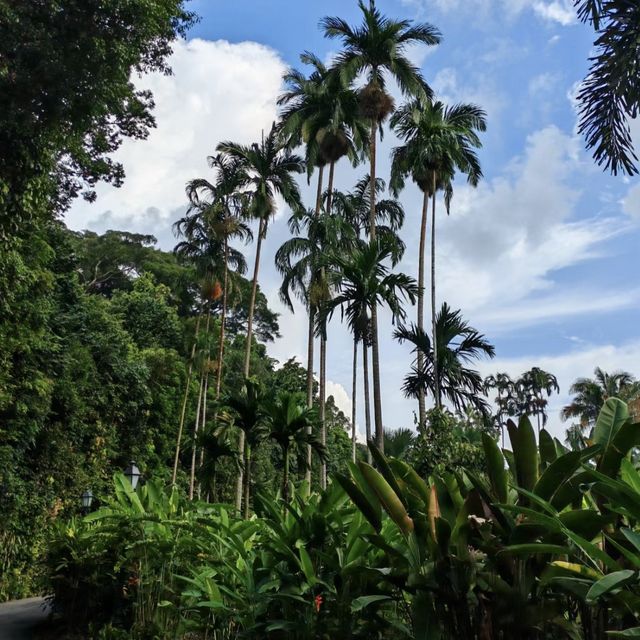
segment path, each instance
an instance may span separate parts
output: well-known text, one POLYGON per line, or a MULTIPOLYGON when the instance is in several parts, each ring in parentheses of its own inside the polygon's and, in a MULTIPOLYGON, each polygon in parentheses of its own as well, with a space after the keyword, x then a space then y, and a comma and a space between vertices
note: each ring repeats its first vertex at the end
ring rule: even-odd
POLYGON ((35 627, 46 619, 48 613, 47 609, 43 608, 44 598, 31 598, 29 599, 14 601, 0 604, 0 640, 32 640, 35 627))

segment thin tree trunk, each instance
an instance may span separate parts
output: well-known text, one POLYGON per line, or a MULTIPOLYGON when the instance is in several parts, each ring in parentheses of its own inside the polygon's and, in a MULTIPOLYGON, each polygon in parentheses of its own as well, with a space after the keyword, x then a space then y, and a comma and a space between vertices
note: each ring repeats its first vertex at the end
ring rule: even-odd
MULTIPOLYGON (((209 373, 208 368, 209 362, 209 358, 207 358, 207 370, 205 374, 204 387, 204 393, 202 411, 202 419, 200 428, 203 433, 206 427, 207 409, 207 401, 208 387, 209 373)), ((202 469, 204 462, 204 447, 200 447, 199 465, 199 469, 202 469)), ((198 485, 197 496, 199 501, 201 498, 202 488, 202 484, 199 480, 198 485)))
MULTIPOLYGON (((309 409, 313 408, 313 392, 314 376, 313 377, 315 329, 314 320, 315 314, 310 304, 309 309, 308 343, 307 356, 307 375, 306 379, 307 387, 307 406, 309 409)), ((312 448, 310 444, 306 445, 306 466, 304 479, 308 489, 310 491, 311 483, 312 448)), ((310 423, 306 428, 309 435, 312 435, 312 427, 310 423)))
MULTIPOLYGON (((372 364, 373 374, 373 399, 376 444, 382 453, 384 450, 384 441, 381 396, 380 369, 377 312, 377 306, 374 300, 371 309, 372 364)), ((370 156, 370 218, 369 222, 370 230, 370 241, 375 243, 376 237, 376 194, 375 190, 376 176, 376 156, 377 124, 376 120, 372 118, 371 129, 370 156)))
MULTIPOLYGON (((324 326, 320 344, 320 384, 319 415, 321 426, 321 439, 322 445, 326 447, 327 439, 326 414, 326 357, 327 347, 326 326, 324 326)), ((331 162, 330 166, 328 186, 328 192, 326 212, 330 216, 332 208, 333 193, 335 169, 335 162, 331 162)), ((327 486, 327 461, 323 459, 321 465, 321 489, 325 490, 327 486)), ((321 279, 324 282, 326 276, 324 266, 321 271, 321 279)))
POLYGON ((356 460, 357 444, 356 429, 357 407, 356 403, 357 393, 357 364, 358 342, 354 336, 353 361, 352 386, 352 414, 351 418, 352 436, 352 460, 355 464, 356 460))
POLYGON ((245 445, 245 485, 244 508, 244 518, 246 521, 249 517, 250 507, 250 494, 251 472, 251 447, 247 442, 245 445))
POLYGON ((436 211, 436 171, 433 172, 432 205, 432 222, 431 245, 431 281, 432 345, 434 370, 435 398, 435 403, 437 408, 441 408, 441 396, 437 341, 436 330, 436 283, 435 279, 436 267, 436 233, 436 219, 435 215, 436 211))
POLYGON ((189 494, 189 500, 193 500, 195 475, 196 457, 196 441, 200 419, 201 413, 201 406, 203 394, 204 382, 204 371, 201 375, 199 392, 197 405, 195 425, 194 424, 193 439, 190 473, 189 494))
MULTIPOLYGON (((327 344, 326 339, 323 335, 320 342, 320 390, 319 415, 321 426, 321 444, 326 447, 327 437, 325 417, 326 411, 326 356, 327 344)), ((321 489, 325 491, 327 484, 327 464, 323 458, 321 465, 321 489)))
POLYGON ((288 502, 289 496, 289 453, 288 449, 283 449, 283 464, 284 468, 283 473, 283 479, 282 494, 284 502, 288 502))
POLYGON ((197 318, 195 330, 194 342, 192 348, 186 382, 185 389, 181 411, 181 415, 175 453, 172 477, 172 485, 175 485, 176 481, 181 444, 181 440, 184 427, 186 412, 194 361, 201 320, 201 313, 199 313, 197 318))
MULTIPOLYGON (((426 188, 423 194, 423 203, 420 230, 419 257, 418 282, 417 315, 417 325, 419 331, 424 332, 424 300, 425 278, 425 255, 429 196, 426 188)), ((425 428, 426 420, 426 400, 424 388, 420 387, 418 390, 418 422, 420 431, 425 428)), ((418 371, 422 372, 424 367, 425 355, 422 350, 418 349, 417 354, 417 361, 418 371)))
MULTIPOLYGON (((245 378, 248 378, 250 373, 250 363, 253 327, 253 319, 255 306, 260 260, 260 256, 262 244, 263 236, 266 232, 266 221, 262 218, 260 221, 257 243, 251 294, 248 314, 247 335, 243 373, 245 378)), ((240 515, 242 504, 243 470, 239 469, 236 485, 236 495, 235 504, 236 510, 240 515)), ((238 443, 238 451, 245 451, 245 434, 241 430, 238 443)))
POLYGON ((218 359, 216 377, 216 400, 220 398, 223 366, 225 333, 226 325, 226 319, 228 299, 228 259, 229 251, 228 238, 225 236, 224 247, 224 266, 223 289, 222 308, 220 324, 220 332, 218 350, 218 359))
MULTIPOLYGON (((307 371, 306 381, 307 387, 307 406, 309 409, 313 408, 313 390, 314 378, 313 374, 314 366, 314 351, 315 329, 314 319, 315 317, 315 310, 309 299, 308 304, 309 323, 308 332, 307 371)), ((320 165, 318 172, 318 181, 316 199, 315 217, 319 217, 322 204, 322 193, 324 170, 324 165, 320 165)), ((311 489, 312 449, 310 444, 306 446, 306 459, 305 480, 308 490, 311 489)), ((307 434, 312 435, 312 425, 307 426, 307 434)))
POLYGON ((371 428, 370 405, 369 378, 368 347, 365 340, 363 343, 363 368, 364 390, 365 418, 365 423, 367 447, 367 459, 370 464, 372 460, 371 455, 368 445, 371 440, 371 428))

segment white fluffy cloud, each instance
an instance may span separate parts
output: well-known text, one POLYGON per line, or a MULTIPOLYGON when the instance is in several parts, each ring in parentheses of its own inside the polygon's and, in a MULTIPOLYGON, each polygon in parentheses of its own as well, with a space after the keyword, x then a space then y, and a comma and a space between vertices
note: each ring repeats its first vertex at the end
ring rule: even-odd
POLYGON ((477 15, 486 15, 495 9, 510 17, 516 17, 526 10, 530 10, 539 17, 545 20, 565 26, 576 22, 576 16, 572 0, 443 0, 403 0, 405 4, 425 9, 434 6, 444 13, 464 11, 472 12, 477 15))
POLYGON ((115 157, 124 164, 127 178, 121 190, 103 186, 98 189, 98 200, 93 206, 79 200, 66 218, 72 227, 83 228, 96 221, 99 226, 125 224, 137 229, 168 222, 173 212, 185 204, 184 186, 188 179, 207 174, 206 157, 213 153, 218 142, 228 139, 246 143, 259 138, 262 129, 268 129, 276 116, 276 98, 280 90, 285 65, 277 53, 264 45, 248 42, 234 44, 224 41, 195 40, 176 42, 171 60, 173 76, 155 74, 136 81, 140 85, 152 90, 155 98, 157 127, 145 141, 125 141, 115 157))
POLYGON ((547 427, 553 435, 563 438, 564 432, 568 425, 560 420, 560 409, 570 401, 569 388, 578 377, 591 377, 596 365, 607 371, 624 370, 637 373, 640 360, 640 341, 635 340, 621 345, 607 344, 598 346, 586 345, 578 349, 559 354, 549 355, 539 354, 514 358, 499 358, 481 366, 482 374, 487 375, 501 370, 514 377, 531 368, 532 363, 554 374, 558 379, 561 393, 551 397, 548 408, 549 422, 547 427))

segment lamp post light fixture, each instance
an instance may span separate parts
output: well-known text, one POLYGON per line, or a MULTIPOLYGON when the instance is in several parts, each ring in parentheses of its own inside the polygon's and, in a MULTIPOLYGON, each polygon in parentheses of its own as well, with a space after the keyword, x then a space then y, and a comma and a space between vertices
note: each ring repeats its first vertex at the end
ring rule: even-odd
POLYGON ((141 477, 141 473, 135 462, 131 461, 128 467, 124 470, 124 475, 129 481, 133 490, 135 491, 141 477))
POLYGON ((88 513, 91 507, 93 500, 93 495, 92 490, 88 489, 81 495, 81 505, 83 513, 88 513))

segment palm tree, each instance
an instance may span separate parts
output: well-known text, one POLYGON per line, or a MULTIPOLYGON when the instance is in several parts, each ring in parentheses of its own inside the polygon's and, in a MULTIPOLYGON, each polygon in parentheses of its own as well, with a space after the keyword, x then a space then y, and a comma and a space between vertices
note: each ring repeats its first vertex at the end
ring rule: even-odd
POLYGON ((198 445, 203 453, 203 461, 198 471, 199 481, 201 486, 206 488, 207 493, 215 502, 217 497, 217 475, 219 462, 226 458, 230 458, 239 470, 241 463, 241 457, 233 445, 229 436, 229 430, 227 426, 218 427, 203 431, 198 438, 198 445))
POLYGON ((548 418, 546 411, 546 407, 548 403, 548 399, 553 392, 559 393, 559 387, 556 376, 537 367, 533 367, 532 369, 524 373, 516 382, 519 407, 520 412, 524 414, 536 415, 537 421, 537 429, 539 434, 541 426, 545 426, 548 418))
POLYGON ((400 459, 406 459, 416 440, 416 434, 412 429, 406 428, 401 428, 393 430, 385 429, 384 435, 385 443, 385 455, 400 459))
MULTIPOLYGON (((452 191, 452 181, 456 171, 466 174, 468 183, 475 187, 483 175, 475 150, 481 146, 477 132, 486 130, 486 113, 473 104, 458 104, 448 108, 442 103, 416 99, 402 106, 392 117, 391 125, 404 143, 393 151, 391 188, 396 195, 404 188, 406 178, 410 176, 423 193, 420 233, 418 283, 419 293, 417 316, 417 328, 424 332, 425 254, 429 197, 432 201, 431 269, 432 335, 436 328, 435 277, 435 228, 436 192, 444 189, 446 210, 448 214, 452 191)), ((424 392, 420 391, 418 397, 420 426, 424 426, 426 411, 424 392)), ((433 337, 436 348, 433 355, 434 365, 438 369, 438 340, 433 337)), ((418 368, 422 366, 424 354, 417 352, 418 368)), ((436 407, 441 405, 440 392, 436 388, 436 407)))
MULTIPOLYGON (((322 185, 324 166, 329 163, 329 181, 325 212, 331 214, 334 183, 335 165, 344 156, 348 156, 355 167, 367 145, 368 137, 368 123, 360 116, 358 95, 344 82, 339 73, 329 70, 315 55, 305 52, 301 57, 302 62, 312 66, 313 70, 309 77, 296 70, 290 71, 284 78, 288 90, 279 98, 279 104, 286 107, 282 114, 281 132, 289 139, 290 147, 305 143, 307 171, 310 178, 315 166, 319 167, 318 184, 315 211, 316 216, 320 216, 322 204, 322 185)), ((307 367, 307 403, 310 408, 313 402, 314 319, 316 307, 312 304, 307 304, 309 313, 307 367)), ((324 381, 326 374, 326 338, 323 331, 320 344, 320 420, 324 425, 326 396, 324 381)), ((307 478, 310 483, 310 452, 309 448, 307 478)), ((322 485, 326 485, 326 475, 323 470, 322 485)))
POLYGON ((324 462, 326 455, 326 448, 313 434, 313 425, 317 423, 318 417, 316 411, 305 406, 303 399, 299 393, 282 392, 274 400, 266 405, 265 416, 268 433, 268 437, 277 443, 282 451, 283 467, 282 494, 284 501, 288 501, 289 494, 290 456, 292 450, 310 447, 318 453, 324 462))
POLYGON ((226 399, 225 403, 234 418, 234 423, 240 430, 244 437, 240 441, 243 446, 244 484, 244 517, 248 520, 250 501, 251 467, 251 454, 253 449, 266 435, 266 426, 263 407, 265 402, 264 391, 255 379, 246 378, 243 391, 234 393, 226 399))
POLYGON ((425 357, 421 368, 416 363, 405 379, 403 390, 408 397, 417 397, 420 387, 435 396, 438 391, 450 402, 457 411, 463 411, 469 406, 484 413, 488 412, 488 403, 483 397, 485 386, 479 372, 465 366, 483 356, 494 358, 495 350, 485 337, 472 327, 463 319, 460 311, 454 311, 444 302, 436 320, 436 337, 438 341, 437 349, 440 354, 440 367, 436 369, 434 359, 434 349, 429 336, 414 325, 410 327, 402 327, 396 331, 395 336, 400 342, 408 342, 412 344, 416 353, 422 351, 425 357))
MULTIPOLYGON (((216 149, 238 169, 238 184, 241 190, 249 199, 248 214, 259 221, 259 225, 251 293, 247 323, 247 336, 244 363, 244 377, 249 378, 254 314, 262 243, 266 235, 269 221, 276 211, 275 197, 279 195, 290 208, 295 211, 301 207, 299 188, 292 174, 304 172, 304 161, 287 148, 278 134, 277 127, 273 125, 268 135, 261 142, 247 146, 230 142, 222 142, 216 149)), ((242 470, 238 475, 236 487, 236 509, 240 512, 242 500, 242 470)), ((243 450, 245 434, 241 431, 238 450, 243 450)))
POLYGON ((517 412, 515 383, 507 373, 497 373, 497 374, 486 377, 484 381, 485 390, 494 389, 498 392, 495 401, 497 408, 496 420, 501 431, 502 445, 505 446, 505 435, 504 430, 505 416, 514 416, 517 412))
MULTIPOLYGON (((371 319, 372 309, 380 304, 386 304, 391 311, 394 321, 404 319, 406 315, 402 305, 402 299, 408 299, 413 305, 417 291, 417 286, 414 280, 405 274, 391 272, 387 264, 396 248, 390 239, 382 236, 373 242, 366 244, 362 243, 350 252, 327 256, 326 261, 335 267, 334 285, 337 293, 323 308, 320 314, 323 323, 339 308, 356 340, 362 340, 367 337, 372 324, 371 319)), ((384 433, 376 424, 375 436, 377 448, 384 450, 384 433)), ((366 354, 368 344, 364 341, 364 351, 366 354)), ((372 435, 368 431, 367 440, 372 435)))
MULTIPOLYGON (((402 258, 405 250, 405 245, 398 233, 404 222, 404 210, 398 200, 381 198, 382 193, 386 190, 385 182, 378 178, 375 185, 376 196, 376 237, 389 244, 392 248, 391 262, 394 267, 402 258)), ((334 211, 348 222, 358 237, 366 236, 369 228, 370 202, 370 177, 366 175, 356 183, 353 191, 346 193, 335 191, 334 196, 334 211)), ((352 461, 356 461, 357 442, 356 433, 357 399, 357 372, 358 345, 361 340, 364 344, 362 353, 364 375, 365 425, 367 435, 371 433, 370 415, 368 349, 371 345, 370 329, 363 332, 355 331, 353 337, 352 392, 352 461)), ((371 454, 367 448, 368 457, 371 454)))
MULTIPOLYGON (((315 318, 316 313, 330 297, 329 279, 327 277, 327 263, 323 258, 328 251, 348 251, 355 245, 356 238, 352 228, 341 216, 328 213, 318 218, 313 211, 300 211, 292 216, 289 221, 289 227, 294 236, 286 241, 276 253, 275 260, 276 267, 283 277, 280 293, 281 300, 293 311, 292 292, 306 303, 310 316, 315 318)), ((326 446, 326 426, 324 421, 326 388, 326 328, 322 327, 320 331, 323 347, 321 351, 320 403, 321 442, 326 446)), ((321 487, 326 488, 326 464, 322 464, 321 487)), ((306 479, 310 483, 310 469, 306 470, 306 479)), ((310 466, 309 450, 307 450, 307 462, 310 466)))
MULTIPOLYGON (((432 92, 422 77, 419 70, 410 61, 406 55, 407 48, 415 44, 434 45, 440 42, 440 34, 436 28, 426 23, 414 25, 408 20, 396 21, 385 16, 376 8, 374 0, 370 0, 368 7, 360 0, 359 5, 363 18, 361 26, 352 27, 340 17, 326 17, 320 22, 326 37, 341 40, 344 48, 338 55, 334 67, 346 83, 351 83, 361 74, 365 74, 368 83, 359 92, 361 114, 370 122, 370 208, 369 231, 371 243, 376 240, 376 216, 375 203, 377 131, 393 109, 393 100, 386 90, 386 76, 392 76, 404 94, 426 100, 430 97, 432 92)), ((375 304, 371 310, 371 332, 372 342, 374 409, 376 431, 379 435, 381 447, 383 430, 380 385, 380 369, 377 318, 377 310, 375 304)))
MULTIPOLYGON (((252 237, 249 228, 239 217, 242 213, 243 197, 235 192, 236 183, 235 170, 223 157, 209 157, 210 166, 216 169, 215 184, 203 179, 192 180, 187 186, 187 194, 190 204, 187 214, 173 225, 175 233, 185 239, 176 245, 174 252, 181 258, 193 264, 204 281, 202 294, 207 306, 207 316, 205 332, 207 347, 207 361, 202 370, 198 406, 202 408, 202 413, 197 412, 194 432, 189 494, 193 496, 195 469, 197 430, 206 422, 207 394, 209 385, 210 361, 209 330, 212 305, 222 295, 222 304, 217 364, 216 399, 219 399, 224 348, 224 333, 229 285, 229 271, 240 275, 246 273, 247 267, 243 254, 229 245, 230 241, 237 238, 247 241, 252 237)), ((194 351, 189 368, 174 462, 173 483, 176 475, 189 386, 193 365, 194 351)))
POLYGON ((595 367, 594 378, 579 378, 571 385, 570 392, 574 397, 570 404, 564 407, 561 412, 563 422, 576 417, 579 421, 579 427, 583 433, 595 424, 600 411, 606 400, 613 397, 628 400, 639 392, 639 384, 631 373, 623 371, 606 372, 599 367, 595 367))

